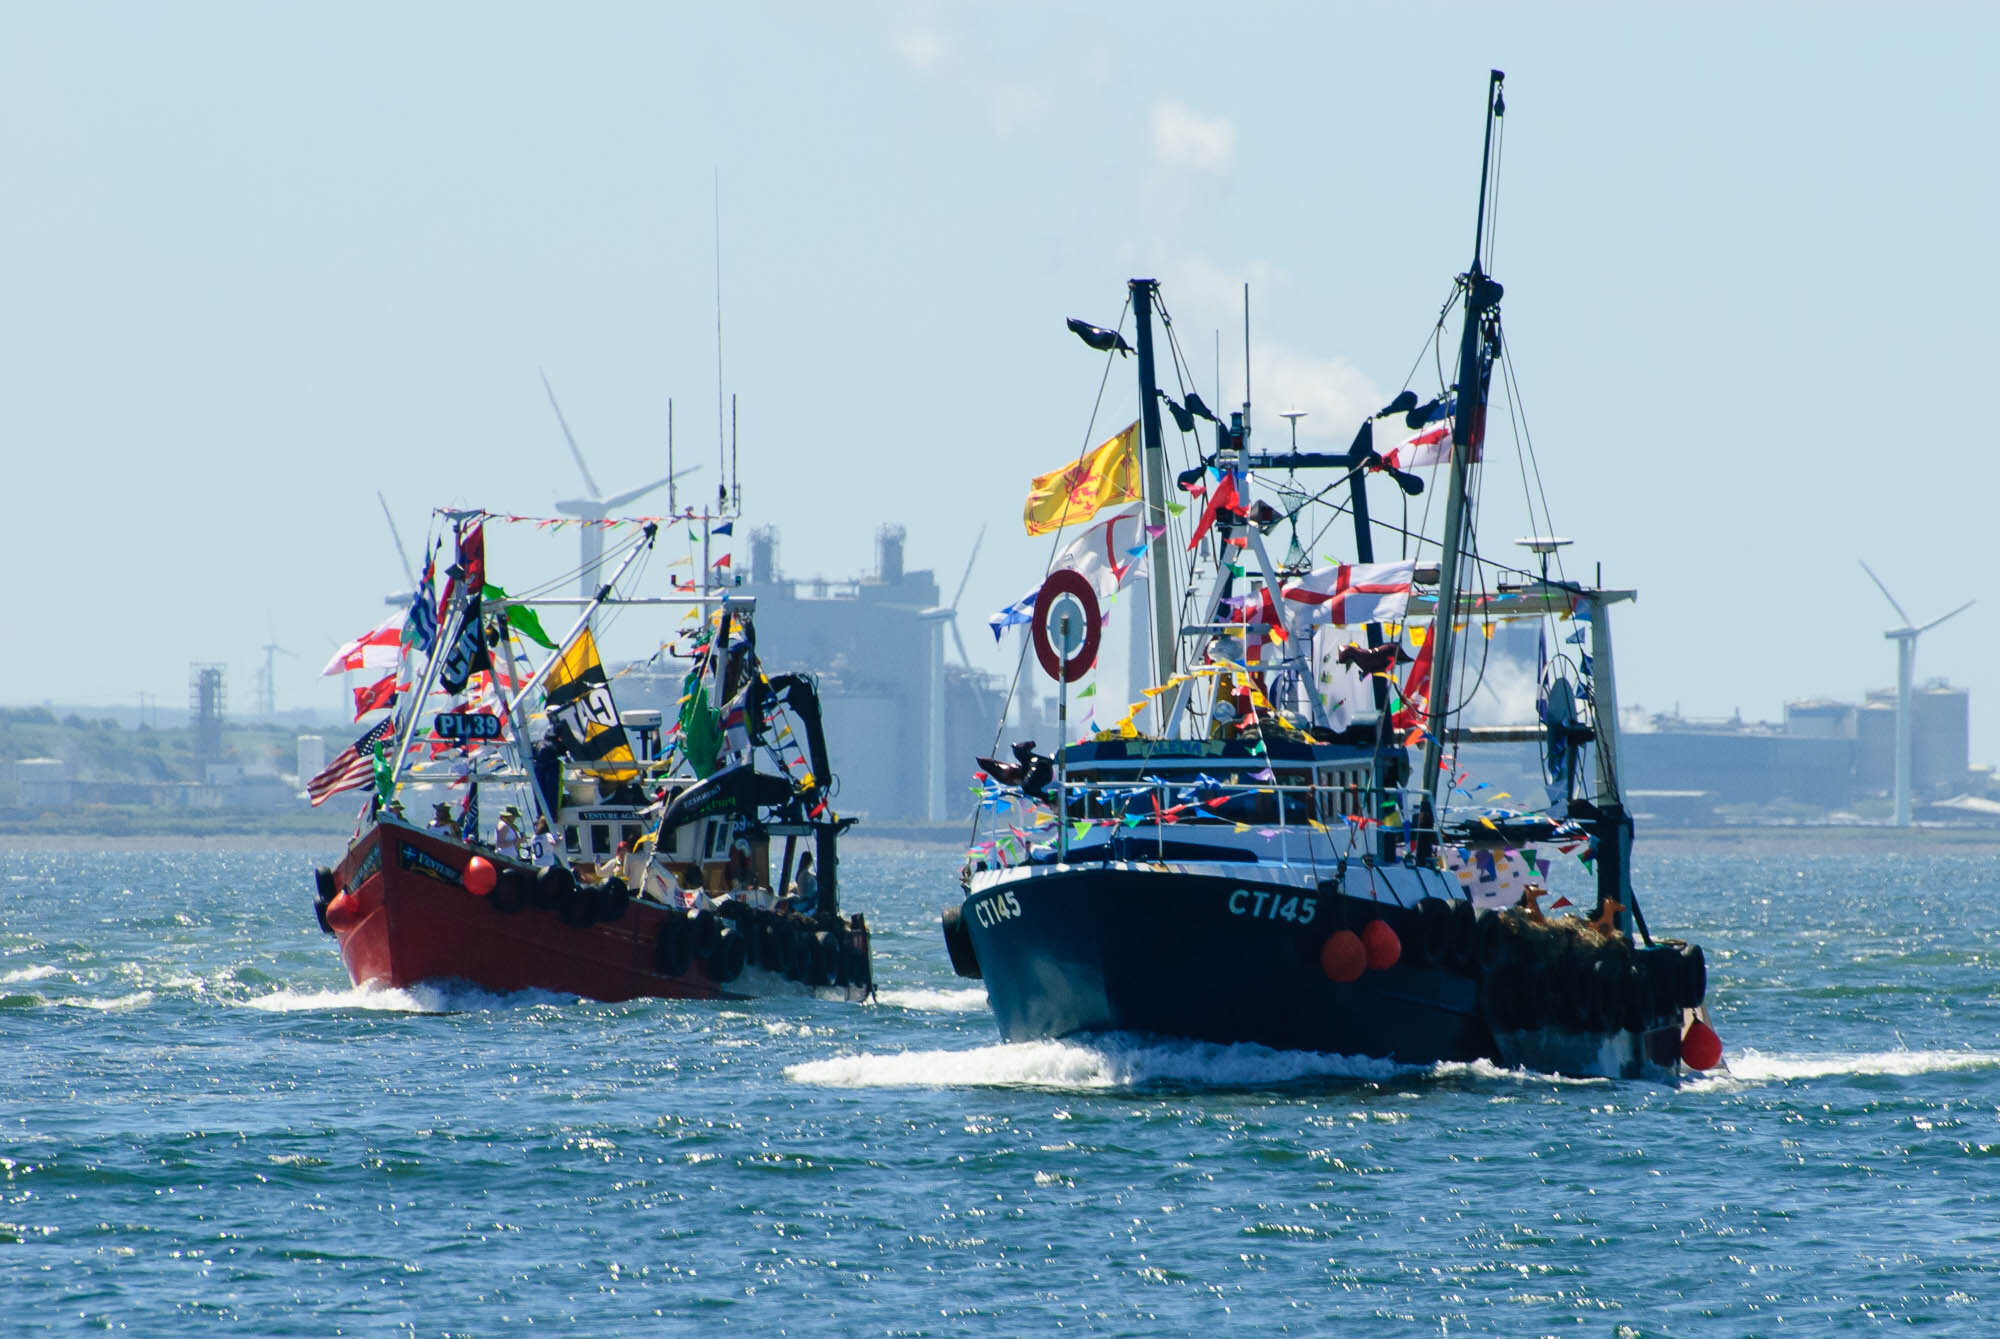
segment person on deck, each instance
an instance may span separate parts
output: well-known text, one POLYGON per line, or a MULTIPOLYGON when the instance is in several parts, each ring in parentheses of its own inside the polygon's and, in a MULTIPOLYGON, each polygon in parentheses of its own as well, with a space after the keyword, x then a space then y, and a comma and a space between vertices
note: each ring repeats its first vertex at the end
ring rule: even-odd
POLYGON ((550 731, 542 737, 533 750, 532 767, 534 782, 543 799, 543 811, 551 813, 559 813, 563 748, 554 732, 550 731))
POLYGON ((518 860, 522 858, 522 838, 519 825, 523 815, 517 806, 509 805, 502 810, 496 822, 494 847, 497 853, 518 860))
POLYGON ((530 862, 539 867, 550 867, 556 864, 556 842, 550 831, 548 820, 544 817, 538 816, 535 821, 533 834, 528 844, 530 862))
POLYGON ((818 881, 812 870, 812 853, 806 852, 801 855, 794 880, 781 902, 781 906, 809 919, 817 916, 819 897, 818 881))
POLYGON ((463 840, 457 820, 452 816, 449 804, 440 802, 434 806, 434 815, 428 830, 455 841, 463 840))

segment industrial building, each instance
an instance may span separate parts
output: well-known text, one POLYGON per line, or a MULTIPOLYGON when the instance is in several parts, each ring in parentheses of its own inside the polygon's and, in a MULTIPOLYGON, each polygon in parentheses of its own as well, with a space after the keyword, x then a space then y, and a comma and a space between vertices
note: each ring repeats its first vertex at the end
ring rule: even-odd
MULTIPOLYGON (((998 681, 947 654, 953 611, 940 605, 940 589, 933 570, 906 567, 904 528, 886 524, 877 531, 875 571, 847 580, 786 577, 779 568, 779 535, 771 526, 757 529, 750 538, 748 561, 737 591, 755 598, 758 651, 767 673, 806 672, 818 678, 829 754, 837 780, 836 810, 878 821, 945 822, 968 816, 974 800, 968 786, 976 755, 990 751, 1004 698, 998 681)), ((617 681, 621 707, 652 706, 674 716, 682 683, 678 674, 630 670, 617 681)))

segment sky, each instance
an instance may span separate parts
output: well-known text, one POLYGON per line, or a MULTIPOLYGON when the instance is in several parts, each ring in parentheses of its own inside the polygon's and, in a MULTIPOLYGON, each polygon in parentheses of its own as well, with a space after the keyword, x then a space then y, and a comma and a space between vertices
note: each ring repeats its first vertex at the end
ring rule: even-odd
MULTIPOLYGON (((1025 483, 1134 416, 1129 370, 1119 366, 1093 419, 1103 362, 1061 328, 1065 316, 1115 325, 1132 275, 1156 276, 1210 403, 1242 400, 1242 284, 1250 284, 1252 428, 1275 446, 1294 407, 1301 446, 1338 446, 1403 384, 1472 243, 1486 70, 1508 71, 1495 261, 1521 399, 1557 528, 1608 583, 1641 592, 1618 624, 1619 691, 1628 707, 1775 720, 1791 697, 1855 698, 1894 682, 1893 612, 1858 566, 1865 558, 1918 622, 1981 601, 1922 640, 1917 669, 1971 688, 1974 761, 2000 761, 2000 667, 1984 656, 2000 606, 1983 588, 1999 468, 1976 417, 1990 387, 1992 317, 1971 277, 1993 229, 1996 11, 1971 5, 929 4, 860 4, 13 7, 0 51, 0 189, 11 227, 0 269, 0 408, 15 654, 0 660, 0 703, 185 704, 189 661, 225 662, 237 712, 274 640, 279 708, 337 702, 318 670, 335 645, 377 621, 404 575, 375 496, 383 492, 411 546, 435 505, 543 515, 582 488, 537 376, 546 371, 600 485, 615 492, 664 474, 670 398, 679 460, 716 469, 718 221, 724 387, 737 397, 743 496, 750 520, 779 527, 786 574, 843 578, 869 571, 879 523, 907 526, 910 566, 936 568, 948 595, 986 527, 960 608, 961 630, 986 669, 1012 668, 983 621, 1039 578, 1048 548, 1020 529, 1025 483)), ((1495 501, 1488 546, 1521 532, 1495 501)))

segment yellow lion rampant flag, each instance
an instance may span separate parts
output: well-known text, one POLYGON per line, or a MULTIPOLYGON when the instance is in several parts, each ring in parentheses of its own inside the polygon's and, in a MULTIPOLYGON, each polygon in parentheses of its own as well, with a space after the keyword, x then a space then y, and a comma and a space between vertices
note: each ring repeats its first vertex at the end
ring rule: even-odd
POLYGON ((1135 422, 1066 467, 1034 478, 1023 513, 1027 534, 1038 535, 1091 519, 1103 507, 1140 499, 1141 493, 1137 441, 1139 423, 1135 422))
POLYGON ((566 754, 577 764, 613 785, 638 778, 636 762, 610 691, 591 632, 586 625, 564 651, 544 681, 547 716, 566 754))

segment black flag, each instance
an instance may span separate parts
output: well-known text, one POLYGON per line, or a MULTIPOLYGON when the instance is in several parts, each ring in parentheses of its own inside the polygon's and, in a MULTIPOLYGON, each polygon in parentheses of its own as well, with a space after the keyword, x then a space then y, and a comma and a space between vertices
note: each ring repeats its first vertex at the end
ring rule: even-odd
POLYGON ((491 670, 491 659, 483 629, 481 596, 475 594, 468 601, 459 633, 447 654, 440 675, 440 680, 447 693, 462 694, 472 673, 491 670))
POLYGON ((1066 323, 1068 328, 1092 348, 1102 352, 1114 351, 1129 355, 1133 350, 1119 332, 1090 324, 1075 318, 1068 318, 1066 323))

